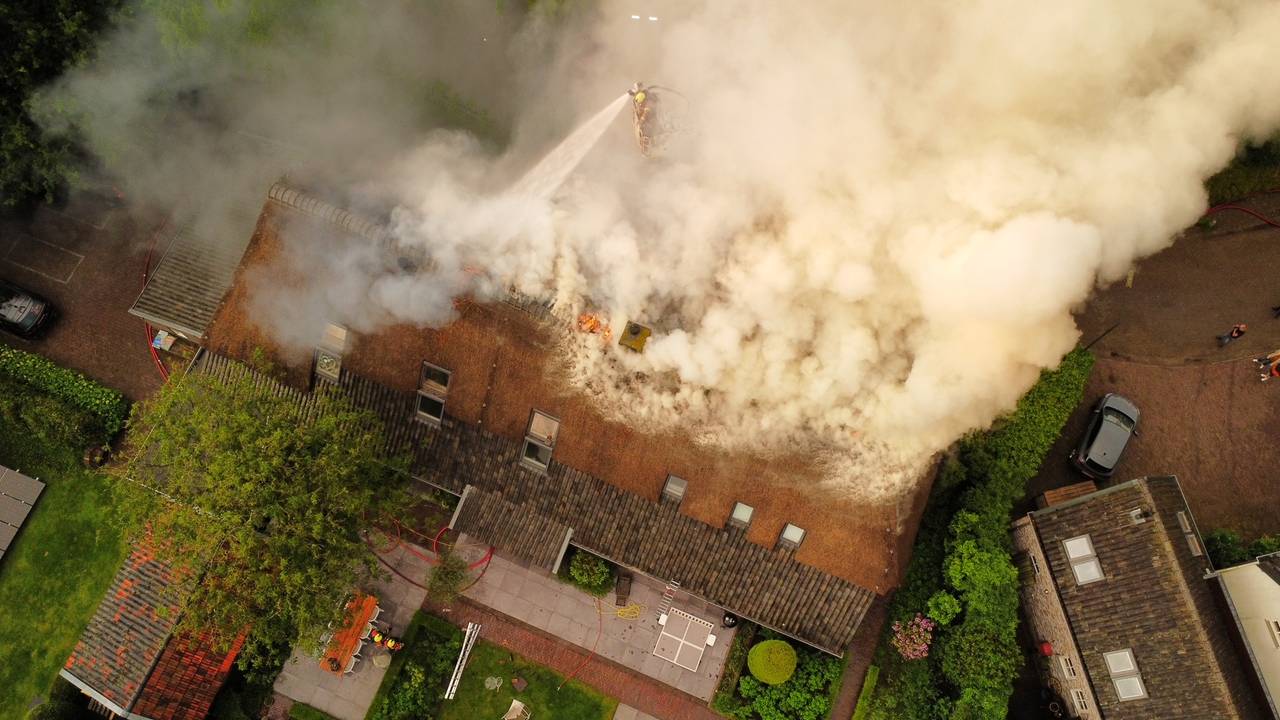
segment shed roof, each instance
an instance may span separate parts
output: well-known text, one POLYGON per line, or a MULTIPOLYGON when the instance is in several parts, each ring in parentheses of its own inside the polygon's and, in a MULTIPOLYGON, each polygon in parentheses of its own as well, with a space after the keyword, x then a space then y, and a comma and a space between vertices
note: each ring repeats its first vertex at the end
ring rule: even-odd
POLYGON ((119 715, 160 720, 204 720, 226 677, 240 646, 219 653, 211 648, 206 638, 182 638, 172 636, 180 611, 176 601, 181 598, 187 581, 177 580, 168 566, 157 560, 151 550, 142 545, 133 549, 60 672, 63 677, 119 715))
POLYGON ((571 529, 564 523, 522 506, 506 501, 501 494, 487 491, 468 484, 464 491, 450 523, 450 529, 479 538, 499 549, 553 573, 557 572, 572 534, 571 529))
POLYGON ((1103 715, 1110 719, 1169 717, 1262 718, 1245 666, 1236 650, 1233 637, 1205 575, 1212 567, 1198 545, 1200 539, 1175 477, 1131 480, 1030 514, 1103 715), (1131 649, 1149 697, 1140 700, 1120 701, 1112 684, 1104 653, 1131 649), (1104 575, 1104 580, 1077 585, 1063 544, 1066 540, 1088 534, 1104 575), (1184 521, 1192 528, 1189 533, 1181 528, 1184 521))
POLYGON ((202 339, 232 281, 241 258, 248 243, 249 238, 214 242, 194 235, 189 226, 181 226, 173 233, 163 256, 150 276, 144 289, 129 311, 133 315, 165 328, 170 328, 195 340, 202 339))

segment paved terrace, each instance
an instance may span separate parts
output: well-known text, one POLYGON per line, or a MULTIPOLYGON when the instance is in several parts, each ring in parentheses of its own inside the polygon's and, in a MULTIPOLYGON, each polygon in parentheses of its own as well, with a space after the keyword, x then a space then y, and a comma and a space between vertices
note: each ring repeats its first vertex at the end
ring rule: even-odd
POLYGON ((714 624, 715 644, 706 648, 695 673, 652 654, 660 631, 657 612, 666 586, 646 576, 635 574, 626 612, 617 606, 613 591, 599 600, 544 572, 527 568, 511 560, 495 555, 483 578, 464 594, 467 598, 587 650, 593 650, 601 657, 666 684, 703 701, 709 701, 714 694, 735 630, 718 627, 724 610, 682 592, 676 592, 673 607, 714 624))
MULTIPOLYGON (((317 658, 309 656, 296 649, 273 686, 277 693, 325 712, 340 720, 364 720, 369 708, 386 672, 385 668, 377 667, 372 661, 375 655, 387 652, 368 643, 361 653, 363 658, 351 675, 338 677, 322 669, 317 658)), ((371 582, 368 589, 376 596, 383 611, 379 621, 389 622, 395 633, 402 632, 425 599, 426 591, 390 572, 390 579, 371 582)), ((381 555, 383 559, 397 570, 410 578, 426 578, 429 573, 427 562, 402 547, 381 555)), ((427 554, 425 550, 416 548, 419 553, 427 554)))

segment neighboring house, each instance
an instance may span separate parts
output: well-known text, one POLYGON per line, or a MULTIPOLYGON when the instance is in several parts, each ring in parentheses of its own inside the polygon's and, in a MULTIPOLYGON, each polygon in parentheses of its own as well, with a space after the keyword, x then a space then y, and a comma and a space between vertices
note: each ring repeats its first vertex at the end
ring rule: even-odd
POLYGON ((1280 552, 1260 557, 1252 562, 1223 569, 1211 575, 1219 585, 1258 682, 1257 689, 1265 700, 1273 717, 1280 718, 1280 552))
POLYGON ((174 635, 179 611, 174 601, 181 595, 183 581, 176 580, 167 565, 156 560, 149 550, 140 545, 132 551, 59 674, 90 697, 91 708, 102 714, 130 720, 201 720, 206 717, 238 654, 239 644, 221 653, 203 639, 174 635))
POLYGON ((307 314, 283 330, 307 338, 313 349, 300 354, 265 330, 264 308, 281 297, 309 309, 342 280, 340 264, 323 260, 338 256, 366 263, 388 236, 384 227, 279 183, 272 187, 238 272, 207 331, 206 349, 193 362, 194 371, 222 375, 250 372, 244 364, 259 348, 275 364, 276 389, 305 404, 318 383, 342 386, 356 403, 374 410, 386 423, 391 453, 410 456, 413 477, 461 498, 451 527, 530 566, 555 573, 572 543, 832 654, 845 652, 872 602, 898 584, 921 498, 873 503, 830 488, 822 465, 806 450, 778 457, 713 449, 684 434, 646 431, 608 420, 590 398, 568 388, 555 351, 555 339, 570 326, 546 304, 523 296, 488 304, 458 301, 458 319, 439 330, 402 325, 363 335, 334 326, 303 327, 307 314), (293 294, 271 295, 285 285, 293 294))
MULTIPOLYGON (((1271 718, 1259 690, 1258 676, 1240 648, 1241 638, 1224 604, 1197 529, 1175 477, 1151 477, 1124 482, 1039 509, 1013 523, 1013 540, 1022 581, 1023 606, 1032 638, 1040 645, 1040 673, 1063 699, 1072 717, 1118 719, 1141 718, 1212 718, 1216 720, 1271 718)), ((1250 613, 1258 612, 1259 593, 1241 590, 1250 597, 1250 613)))

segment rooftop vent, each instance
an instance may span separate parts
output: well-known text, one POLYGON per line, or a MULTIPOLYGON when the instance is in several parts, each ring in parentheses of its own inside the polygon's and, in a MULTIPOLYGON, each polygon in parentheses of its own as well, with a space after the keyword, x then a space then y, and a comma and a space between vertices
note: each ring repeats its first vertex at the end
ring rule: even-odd
POLYGON ((645 344, 652 333, 651 329, 647 327, 634 322, 628 322, 623 331, 618 344, 637 352, 642 352, 645 344))
POLYGON ((1139 507, 1135 507, 1128 511, 1128 515, 1133 525, 1144 523, 1153 516, 1152 511, 1139 507))
POLYGON ((335 383, 339 382, 343 356, 345 352, 347 333, 346 327, 333 324, 327 324, 322 338, 315 351, 314 360, 314 370, 315 378, 335 383))

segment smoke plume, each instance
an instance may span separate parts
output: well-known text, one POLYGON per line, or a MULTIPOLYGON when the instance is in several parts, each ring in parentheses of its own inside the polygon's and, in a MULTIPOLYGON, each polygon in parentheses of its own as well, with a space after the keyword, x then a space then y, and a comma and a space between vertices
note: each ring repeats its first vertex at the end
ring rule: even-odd
MULTIPOLYGON (((1079 339, 1070 314, 1097 285, 1121 277, 1135 260, 1165 248, 1206 206, 1202 181, 1229 161, 1241 141, 1265 137, 1280 126, 1280 76, 1271 71, 1280 6, 1267 0, 1169 0, 1123 3, 1091 0, 1047 6, 1002 0, 922 4, 837 1, 704 0, 696 3, 601 2, 553 21, 543 16, 467 18, 472 34, 443 32, 440 19, 416 18, 449 45, 424 50, 401 37, 416 33, 374 11, 324 36, 348 51, 340 60, 295 41, 262 49, 279 82, 232 84, 234 58, 208 59, 202 80, 229 106, 306 147, 326 147, 323 177, 386 203, 394 237, 433 258, 428 272, 351 275, 350 266, 329 268, 344 279, 328 297, 271 305, 265 319, 302 345, 329 319, 367 330, 392 321, 447 323, 455 293, 496 299, 512 284, 526 294, 553 298, 566 322, 585 310, 598 313, 617 331, 630 319, 655 329, 642 355, 573 333, 564 342, 571 382, 611 401, 633 423, 694 429, 710 442, 754 449, 808 447, 846 468, 837 474, 851 491, 879 498, 903 491, 935 452, 1011 408, 1044 367, 1052 367, 1079 339), (637 79, 675 89, 655 94, 681 116, 658 159, 640 158, 627 119, 618 119, 552 199, 505 192, 538 158, 637 79), (458 133, 423 134, 402 112, 404 84, 388 80, 383 62, 403 48, 414 62, 395 61, 401 81, 441 76, 512 122, 515 140, 503 154, 458 133), (499 41, 506 49, 489 76, 457 60, 499 41), (304 67, 316 70, 301 92, 282 92, 304 67)), ((189 185, 191 168, 207 168, 213 178, 262 177, 265 165, 255 157, 250 172, 211 153, 228 135, 198 133, 187 175, 163 181, 189 185)), ((110 52, 97 72, 119 72, 110 52)))

